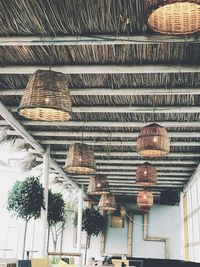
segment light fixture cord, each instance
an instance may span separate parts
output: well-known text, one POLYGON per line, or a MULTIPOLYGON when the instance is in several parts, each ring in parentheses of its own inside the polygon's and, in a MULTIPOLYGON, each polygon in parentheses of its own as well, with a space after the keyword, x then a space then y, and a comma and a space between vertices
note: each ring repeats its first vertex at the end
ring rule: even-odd
POLYGON ((155 101, 156 99, 155 94, 154 92, 153 99, 153 123, 155 123, 155 101))
POLYGON ((109 164, 111 156, 111 146, 112 132, 109 132, 108 134, 108 138, 107 153, 108 157, 107 166, 109 166, 109 164))
POLYGON ((51 47, 50 52, 50 58, 49 71, 53 70, 52 69, 52 65, 53 59, 51 49, 53 48, 53 44, 51 44, 50 49, 51 47))

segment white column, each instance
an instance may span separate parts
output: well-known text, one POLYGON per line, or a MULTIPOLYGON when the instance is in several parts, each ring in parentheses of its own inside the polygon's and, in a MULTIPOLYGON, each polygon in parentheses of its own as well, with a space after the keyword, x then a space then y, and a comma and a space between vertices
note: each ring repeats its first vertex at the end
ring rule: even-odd
POLYGON ((79 189, 79 196, 78 211, 78 216, 77 231, 77 252, 80 253, 81 251, 81 236, 82 230, 81 232, 82 228, 82 217, 83 201, 83 190, 81 189, 79 189))
POLYGON ((40 240, 41 244, 39 253, 41 258, 46 258, 47 256, 47 221, 48 203, 48 196, 49 178, 49 161, 50 163, 49 157, 49 153, 50 149, 49 146, 43 155, 43 177, 42 182, 44 189, 44 195, 45 207, 45 211, 43 208, 41 211, 41 235, 40 240))

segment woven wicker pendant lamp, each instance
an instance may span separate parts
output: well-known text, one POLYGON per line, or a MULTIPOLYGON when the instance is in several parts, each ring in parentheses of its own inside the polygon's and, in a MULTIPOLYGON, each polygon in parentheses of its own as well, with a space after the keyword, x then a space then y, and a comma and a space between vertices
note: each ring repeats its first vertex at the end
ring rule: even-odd
POLYGON ((116 210, 116 203, 114 195, 110 193, 111 194, 105 194, 101 195, 101 197, 98 205, 99 209, 106 211, 112 211, 116 210))
POLYGON ((153 30, 160 33, 167 34, 182 35, 187 34, 191 34, 200 31, 200 0, 145 0, 145 4, 146 22, 149 27, 153 30))
POLYGON ((109 186, 108 182, 107 177, 106 175, 98 174, 96 175, 91 177, 90 180, 87 193, 90 195, 97 195, 108 194, 110 193, 109 186))
POLYGON ((153 205, 153 196, 152 192, 146 190, 142 190, 141 192, 140 190, 137 196, 137 201, 138 209, 140 209, 144 211, 149 211, 150 209, 153 205))
POLYGON ((24 117, 32 120, 51 121, 67 121, 71 118, 72 106, 70 97, 70 93, 66 86, 66 79, 64 74, 50 70, 46 71, 42 70, 37 70, 31 77, 28 83, 20 103, 18 110, 20 115, 24 117))
POLYGON ((162 157, 166 156, 169 152, 170 148, 170 143, 169 139, 168 134, 165 128, 155 123, 153 123, 149 125, 142 128, 139 134, 139 136, 137 140, 137 153, 143 156, 150 157, 162 157))
POLYGON ((69 173, 88 174, 95 174, 96 170, 96 165, 94 151, 92 147, 86 144, 82 143, 75 143, 69 147, 69 150, 65 165, 64 170, 69 173))
POLYGON ((151 164, 147 162, 145 162, 145 163, 141 165, 137 168, 136 175, 136 184, 142 186, 151 186, 156 185, 157 181, 157 172, 155 167, 151 164))

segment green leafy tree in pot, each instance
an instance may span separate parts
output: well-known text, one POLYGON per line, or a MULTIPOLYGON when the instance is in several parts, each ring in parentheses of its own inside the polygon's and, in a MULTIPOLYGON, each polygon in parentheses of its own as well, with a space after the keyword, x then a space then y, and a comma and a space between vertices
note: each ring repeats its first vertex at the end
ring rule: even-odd
POLYGON ((65 203, 64 201, 61 193, 52 193, 51 189, 50 191, 49 189, 48 198, 48 213, 47 218, 49 226, 49 234, 51 231, 54 248, 54 251, 56 251, 57 243, 59 235, 63 232, 65 223, 66 223, 65 208, 65 203))
POLYGON ((23 243, 23 260, 24 258, 25 251, 26 237, 28 221, 32 218, 36 219, 40 217, 41 213, 41 208, 45 209, 44 196, 44 190, 41 183, 40 182, 38 177, 37 177, 32 176, 27 178, 23 181, 16 181, 12 188, 11 189, 8 194, 7 207, 8 211, 12 212, 13 214, 14 215, 21 219, 25 220, 24 238, 23 243))
POLYGON ((98 236, 100 232, 104 230, 105 228, 105 220, 103 216, 94 208, 93 207, 91 208, 87 208, 83 211, 82 224, 82 231, 85 231, 87 235, 86 243, 85 256, 85 263, 86 265, 87 254, 87 250, 90 242, 91 236, 98 236))

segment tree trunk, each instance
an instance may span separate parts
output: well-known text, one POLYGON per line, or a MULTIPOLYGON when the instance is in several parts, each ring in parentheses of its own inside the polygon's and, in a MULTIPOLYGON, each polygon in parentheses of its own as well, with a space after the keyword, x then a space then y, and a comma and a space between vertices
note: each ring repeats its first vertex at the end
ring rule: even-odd
POLYGON ((50 230, 52 234, 53 248, 54 246, 54 252, 56 252, 57 242, 56 229, 54 229, 53 225, 52 227, 51 225, 50 230))
POLYGON ((63 238, 64 226, 62 226, 61 236, 60 243, 60 252, 62 252, 62 250, 63 238))
POLYGON ((22 250, 23 254, 22 259, 24 259, 25 255, 25 249, 26 241, 27 227, 28 221, 29 220, 25 219, 25 223, 24 234, 23 245, 23 249, 22 250))
POLYGON ((50 234, 50 227, 48 223, 48 229, 47 242, 47 254, 49 250, 50 234))
POLYGON ((84 265, 86 265, 87 256, 87 252, 89 245, 90 240, 90 236, 88 234, 87 236, 86 243, 85 254, 84 265))

